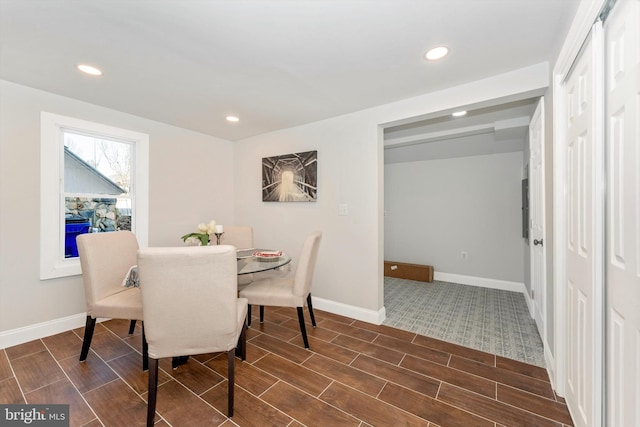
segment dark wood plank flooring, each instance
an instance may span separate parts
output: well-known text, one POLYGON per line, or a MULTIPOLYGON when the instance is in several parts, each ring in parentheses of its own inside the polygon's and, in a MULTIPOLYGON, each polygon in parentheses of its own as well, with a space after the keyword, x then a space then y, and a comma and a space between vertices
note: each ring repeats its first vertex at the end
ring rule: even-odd
MULTIPOLYGON (((317 329, 307 325, 311 350, 303 349, 295 309, 266 307, 264 325, 255 318, 248 332, 247 361, 236 360, 236 398, 234 419, 226 418, 226 357, 217 353, 193 357, 184 365, 172 371, 169 359, 160 362, 156 426, 344 426, 508 426, 571 426, 572 421, 563 399, 554 394, 545 369, 385 326, 379 326, 316 310, 317 329)), ((141 369, 141 333, 139 325, 134 335, 128 336, 128 321, 112 320, 97 325, 89 357, 85 363, 78 363, 83 328, 0 350, 0 403, 69 403, 71 426, 143 426, 146 418, 147 376, 141 369)))

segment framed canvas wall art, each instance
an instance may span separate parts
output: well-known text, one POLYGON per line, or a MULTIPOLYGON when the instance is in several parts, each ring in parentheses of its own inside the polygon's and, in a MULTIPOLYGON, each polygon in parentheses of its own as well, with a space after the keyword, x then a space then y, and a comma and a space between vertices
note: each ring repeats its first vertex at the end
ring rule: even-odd
POLYGON ((262 158, 262 201, 267 202, 314 202, 317 198, 317 150, 304 152, 288 154, 262 158))

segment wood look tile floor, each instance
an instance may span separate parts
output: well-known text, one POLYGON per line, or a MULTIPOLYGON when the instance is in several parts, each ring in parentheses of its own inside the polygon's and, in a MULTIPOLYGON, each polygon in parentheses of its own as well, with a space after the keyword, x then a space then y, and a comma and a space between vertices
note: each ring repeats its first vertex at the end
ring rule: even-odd
MULTIPOLYGON (((256 318, 248 332, 247 361, 236 360, 235 414, 231 420, 225 416, 227 399, 226 356, 218 354, 197 355, 176 370, 171 369, 170 360, 161 360, 156 419, 157 426, 367 426, 537 426, 569 426, 572 422, 564 400, 554 394, 545 369, 386 326, 379 326, 316 310, 317 328, 308 327, 310 350, 303 349, 295 309, 267 308, 262 326, 256 318)), ((141 368, 141 333, 139 325, 134 336, 128 336, 128 321, 112 320, 97 325, 89 357, 85 363, 78 363, 83 328, 0 350, 0 403, 69 403, 71 426, 142 426, 146 419, 147 375, 141 368)))

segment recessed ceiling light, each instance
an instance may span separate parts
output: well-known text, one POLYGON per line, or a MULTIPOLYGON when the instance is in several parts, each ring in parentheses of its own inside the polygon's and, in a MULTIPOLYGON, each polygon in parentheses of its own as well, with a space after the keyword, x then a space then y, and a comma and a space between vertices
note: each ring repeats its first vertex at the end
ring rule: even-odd
POLYGON ((428 60, 435 60, 440 59, 447 55, 449 51, 448 47, 440 46, 431 49, 425 54, 425 58, 428 60))
POLYGON ((451 116, 456 117, 461 117, 467 114, 467 111, 458 111, 451 114, 453 115, 451 116))
POLYGON ((94 67, 87 65, 81 64, 77 66, 79 70, 87 74, 98 76, 102 75, 102 71, 94 67))
POLYGON ((226 117, 226 120, 230 122, 239 122, 239 118, 235 116, 231 116, 231 115, 226 117))

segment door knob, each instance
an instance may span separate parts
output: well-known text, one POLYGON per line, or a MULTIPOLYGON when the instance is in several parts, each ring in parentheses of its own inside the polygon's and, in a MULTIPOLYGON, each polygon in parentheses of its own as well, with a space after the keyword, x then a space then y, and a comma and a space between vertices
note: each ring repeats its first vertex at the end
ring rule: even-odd
POLYGON ((536 239, 533 240, 534 245, 539 245, 543 246, 543 239, 538 240, 536 239))

